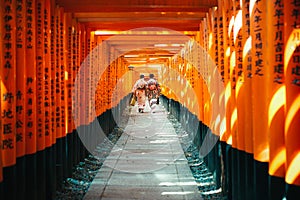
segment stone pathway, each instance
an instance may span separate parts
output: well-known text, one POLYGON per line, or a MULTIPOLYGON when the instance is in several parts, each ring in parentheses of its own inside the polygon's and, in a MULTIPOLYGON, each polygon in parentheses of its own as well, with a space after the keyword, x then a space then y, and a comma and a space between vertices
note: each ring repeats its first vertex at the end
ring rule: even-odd
POLYGON ((157 200, 161 199, 180 200, 191 200, 202 199, 191 171, 173 126, 167 117, 167 114, 163 107, 157 106, 154 113, 152 112, 138 113, 136 107, 132 107, 127 125, 123 133, 98 172, 90 186, 88 191, 84 197, 85 200, 92 200, 96 199, 107 200, 157 200))

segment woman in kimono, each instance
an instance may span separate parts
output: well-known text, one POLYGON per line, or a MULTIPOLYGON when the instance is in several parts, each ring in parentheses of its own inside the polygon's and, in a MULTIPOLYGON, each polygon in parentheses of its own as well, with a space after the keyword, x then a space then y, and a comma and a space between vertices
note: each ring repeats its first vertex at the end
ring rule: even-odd
POLYGON ((139 80, 137 80, 133 87, 132 91, 135 96, 136 96, 138 105, 138 111, 142 113, 144 112, 145 103, 146 99, 146 95, 147 83, 144 79, 144 75, 142 73, 139 80))
POLYGON ((147 82, 147 92, 149 104, 152 109, 154 109, 155 105, 158 104, 159 104, 160 88, 159 84, 158 83, 154 78, 154 74, 150 74, 149 77, 150 78, 147 82))

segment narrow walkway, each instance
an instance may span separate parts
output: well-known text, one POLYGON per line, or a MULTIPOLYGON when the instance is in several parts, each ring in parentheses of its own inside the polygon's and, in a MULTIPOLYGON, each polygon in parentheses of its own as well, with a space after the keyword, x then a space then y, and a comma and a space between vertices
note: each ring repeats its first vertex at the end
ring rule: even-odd
POLYGON ((177 200, 191 200, 202 199, 191 171, 188 164, 174 128, 167 118, 167 114, 163 107, 158 106, 155 113, 147 112, 138 114, 136 106, 131 109, 129 120, 124 132, 121 136, 92 182, 89 189, 84 198, 86 200, 102 199, 103 200, 131 200, 135 199, 152 200, 164 199, 177 200))

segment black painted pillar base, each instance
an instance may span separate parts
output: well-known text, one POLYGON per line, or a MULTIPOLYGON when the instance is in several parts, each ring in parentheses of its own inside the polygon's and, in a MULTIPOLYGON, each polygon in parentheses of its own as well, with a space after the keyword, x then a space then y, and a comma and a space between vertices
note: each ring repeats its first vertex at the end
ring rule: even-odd
POLYGON ((245 196, 245 200, 253 200, 254 198, 254 161, 253 154, 247 153, 246 152, 245 159, 245 172, 246 170, 245 179, 245 185, 246 189, 245 196))
MULTIPOLYGON (((80 148, 80 161, 84 161, 84 159, 86 156, 87 155, 87 151, 83 143, 80 138, 79 136, 80 148)), ((87 134, 87 128, 88 127, 84 126, 84 132, 86 136, 87 134)))
POLYGON ((225 149, 225 164, 226 162, 225 166, 227 182, 228 187, 228 191, 227 195, 228 199, 233 199, 233 187, 231 177, 232 179, 232 149, 230 145, 226 144, 225 149))
POLYGON ((3 199, 4 199, 3 186, 3 182, 4 181, 0 182, 0 198, 3 199))
POLYGON ((268 163, 264 162, 261 162, 254 160, 254 194, 255 200, 264 200, 269 199, 268 194, 268 163))
POLYGON ((26 169, 26 161, 25 156, 24 156, 17 158, 17 166, 16 164, 17 170, 17 199, 22 199, 24 198, 26 193, 26 189, 25 185, 26 185, 25 179, 26 169))
POLYGON ((60 138, 56 140, 56 145, 55 143, 56 149, 56 184, 57 182, 56 187, 56 188, 59 192, 62 188, 63 174, 63 169, 62 152, 62 139, 60 138))
POLYGON ((36 152, 37 156, 37 196, 38 200, 45 200, 46 198, 46 170, 45 172, 46 166, 46 157, 45 159, 46 154, 44 150, 43 150, 36 152))
POLYGON ((78 149, 76 141, 76 130, 73 130, 72 134, 71 132, 72 142, 72 149, 69 150, 72 151, 71 156, 72 154, 72 159, 73 165, 74 167, 77 163, 77 149, 78 149))
POLYGON ((215 147, 216 148, 216 152, 218 156, 217 160, 216 161, 216 167, 217 165, 216 172, 216 186, 217 188, 221 188, 222 187, 221 182, 222 171, 220 170, 222 170, 221 167, 221 154, 220 156, 221 146, 219 140, 215 147))
POLYGON ((232 182, 232 200, 239 200, 238 193, 239 193, 239 189, 238 176, 239 176, 238 171, 239 171, 238 166, 238 150, 235 148, 231 148, 231 168, 232 174, 231 172, 232 182))
POLYGON ((76 163, 79 163, 80 161, 81 152, 80 145, 80 138, 78 134, 78 131, 76 131, 74 137, 75 138, 74 141, 75 141, 74 143, 76 147, 75 156, 76 163))
POLYGON ((68 171, 68 158, 67 154, 68 146, 67 136, 65 136, 61 138, 62 144, 62 159, 61 157, 62 161, 63 175, 63 179, 65 179, 70 176, 71 176, 71 172, 68 171))
POLYGON ((239 193, 238 195, 239 199, 244 200, 246 199, 246 189, 247 191, 246 182, 246 165, 245 167, 246 161, 246 153, 244 151, 240 151, 239 149, 238 154, 238 174, 239 193))
POLYGON ((39 200, 37 198, 37 161, 36 154, 29 154, 31 155, 26 155, 26 193, 26 197, 25 199, 35 200, 39 200))
POLYGON ((16 194, 17 185, 16 180, 17 177, 15 176, 17 175, 16 170, 16 165, 12 166, 3 168, 3 177, 4 181, 3 183, 4 199, 15 200, 16 200, 17 197, 16 194))
POLYGON ((67 151, 67 158, 68 162, 67 160, 68 177, 71 176, 73 167, 74 165, 74 161, 73 156, 74 150, 73 152, 74 148, 73 133, 74 132, 67 134, 67 142, 68 146, 67 151))
POLYGON ((56 188, 56 177, 55 179, 56 173, 55 162, 55 158, 54 153, 55 155, 55 150, 54 146, 52 146, 47 148, 46 149, 46 187, 46 198, 47 200, 51 200, 55 198, 56 188))
POLYGON ((269 199, 272 200, 282 200, 285 195, 285 182, 284 178, 272 176, 269 175, 269 199))
POLYGON ((288 184, 286 185, 287 189, 286 187, 287 194, 286 196, 287 200, 299 200, 300 196, 300 186, 292 185, 288 184))
POLYGON ((232 199, 232 194, 231 169, 231 158, 230 160, 231 154, 231 150, 230 152, 231 147, 227 144, 224 142, 220 142, 221 144, 221 150, 223 159, 222 161, 224 165, 224 179, 226 179, 222 181, 224 181, 223 186, 224 191, 223 192, 226 197, 227 195, 227 199, 230 200, 232 199))

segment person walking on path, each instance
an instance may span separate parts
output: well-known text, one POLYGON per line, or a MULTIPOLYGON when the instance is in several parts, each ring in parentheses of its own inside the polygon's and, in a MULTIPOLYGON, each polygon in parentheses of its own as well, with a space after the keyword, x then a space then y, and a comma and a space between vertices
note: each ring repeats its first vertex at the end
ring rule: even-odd
POLYGON ((133 87, 132 91, 135 96, 137 99, 138 107, 138 111, 140 112, 144 112, 144 110, 146 99, 146 95, 147 83, 144 79, 144 75, 142 73, 139 80, 137 80, 133 87))
POLYGON ((152 110, 156 106, 154 105, 159 104, 160 88, 160 86, 158 82, 154 78, 154 74, 149 74, 149 78, 150 78, 147 82, 147 93, 149 104, 152 110))

